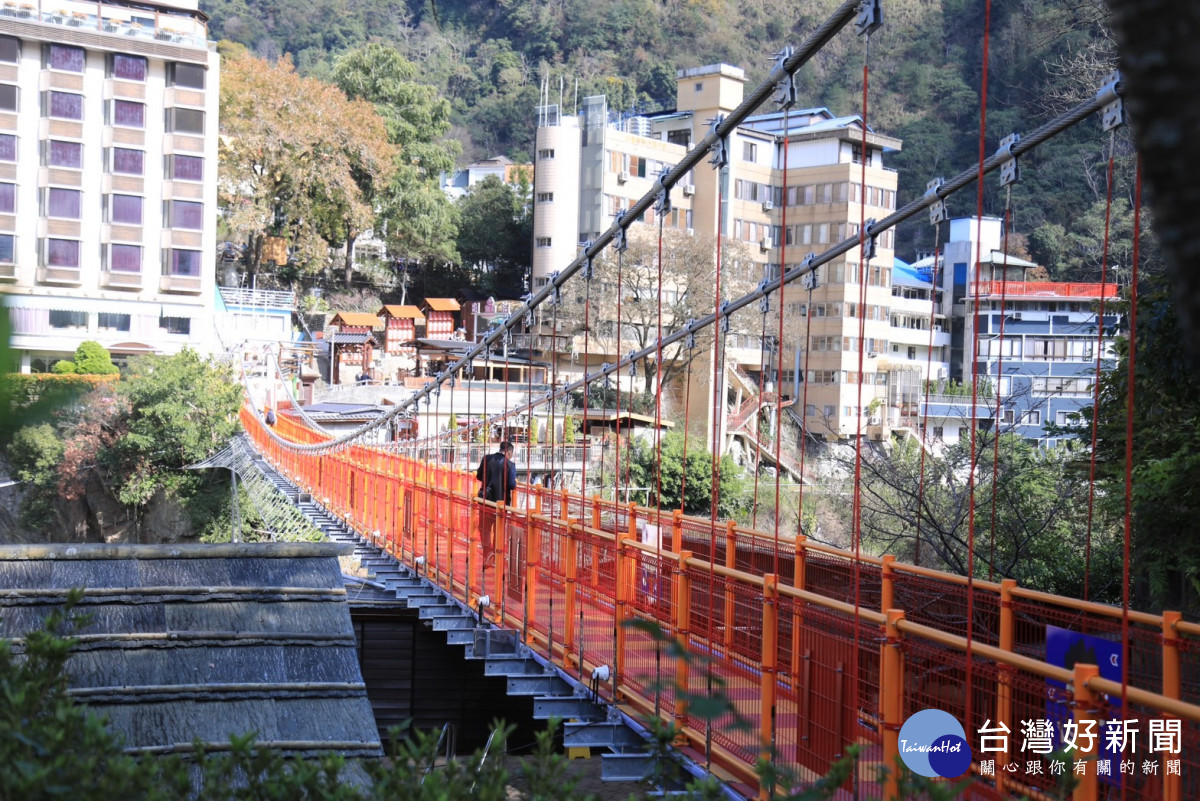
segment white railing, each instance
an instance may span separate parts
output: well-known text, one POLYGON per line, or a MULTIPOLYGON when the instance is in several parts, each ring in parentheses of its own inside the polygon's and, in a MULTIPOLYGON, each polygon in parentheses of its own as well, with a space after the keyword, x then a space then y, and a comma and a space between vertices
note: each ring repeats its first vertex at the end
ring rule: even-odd
POLYGON ((237 288, 221 287, 220 290, 222 298, 226 305, 244 307, 286 309, 290 310, 295 308, 295 296, 294 292, 237 288))
POLYGON ((202 48, 209 48, 206 28, 201 21, 189 16, 167 14, 155 15, 153 11, 143 12, 139 9, 119 6, 106 6, 98 2, 81 2, 69 0, 3 0, 0 4, 0 15, 44 23, 167 42, 202 48))

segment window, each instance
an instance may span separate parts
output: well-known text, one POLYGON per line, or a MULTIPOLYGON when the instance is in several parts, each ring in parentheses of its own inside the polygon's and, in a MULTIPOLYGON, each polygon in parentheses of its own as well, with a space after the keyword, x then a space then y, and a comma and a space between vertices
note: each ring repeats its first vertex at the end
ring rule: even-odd
POLYGON ((20 40, 14 37, 6 36, 0 36, 0 62, 11 63, 18 63, 20 56, 20 40))
POLYGON ((694 85, 694 91, 699 92, 703 91, 704 85, 702 82, 696 82, 694 85))
POLYGON ((0 111, 18 111, 18 86, 10 84, 0 84, 0 111))
POLYGON ((115 194, 110 196, 110 222, 122 224, 143 225, 143 197, 132 195, 115 194))
POLYGON ((201 251, 173 249, 169 251, 169 275, 184 277, 199 277, 201 270, 201 251))
POLYGON ((166 112, 166 131, 190 134, 204 134, 205 112, 201 110, 184 108, 168 108, 166 112))
POLYGON ((169 166, 168 173, 171 179, 178 180, 184 180, 199 181, 203 180, 204 158, 196 156, 173 155, 169 157, 169 166))
POLYGON ((119 79, 145 82, 147 75, 147 61, 145 57, 122 54, 113 54, 111 62, 111 76, 119 79))
POLYGON ((16 187, 14 183, 0 183, 0 213, 6 213, 10 214, 15 213, 16 187))
POLYGON ((686 148, 690 147, 690 141, 691 131, 688 129, 679 129, 667 132, 667 142, 673 144, 682 146, 686 148))
POLYGON ((51 140, 46 143, 46 166, 76 168, 82 168, 82 144, 77 142, 51 140))
POLYGON ((142 247, 135 245, 114 243, 110 245, 108 269, 113 272, 130 273, 140 273, 142 262, 142 247))
POLYGON ((944 438, 944 426, 934 426, 933 431, 933 435, 936 439, 940 440, 944 438))
POLYGON ((538 151, 538 159, 551 159, 555 158, 555 149, 542 149, 538 151))
POLYGON ((45 216, 62 219, 81 219, 81 203, 82 193, 78 190, 52 187, 47 189, 46 194, 45 216))
POLYGON ((743 161, 754 162, 757 160, 757 144, 752 142, 743 142, 743 161))
POLYGON ((112 172, 121 174, 144 175, 144 151, 117 147, 113 147, 112 152, 112 172))
POLYGON ((169 64, 168 79, 171 85, 194 89, 205 89, 206 67, 200 65, 180 63, 169 64))
POLYGON ((1016 413, 1014 409, 1009 408, 1002 410, 1001 419, 1002 424, 1010 425, 1015 423, 1016 413))
POLYGON ((167 223, 169 227, 196 230, 200 230, 204 227, 203 204, 198 202, 174 200, 170 202, 168 219, 167 223))
POLYGON ((538 202, 552 202, 554 199, 554 194, 551 192, 542 192, 537 194, 537 198, 538 202))
POLYGON ((15 236, 11 234, 0 234, 0 263, 11 264, 15 262, 15 236))
POLYGON ((1056 423, 1060 426, 1068 426, 1075 427, 1084 425, 1084 419, 1080 412, 1076 411, 1069 411, 1064 410, 1056 412, 1056 423))
POLYGON ((45 65, 51 69, 80 73, 84 71, 86 54, 83 48, 59 44, 50 44, 47 49, 46 61, 45 65))
POLYGON ((124 100, 113 100, 111 123, 116 126, 135 128, 145 128, 145 104, 124 100))
POLYGON ((1041 425, 1041 410, 1027 410, 1021 414, 1021 425, 1041 425))
POLYGON ((76 240, 52 239, 46 239, 46 265, 52 267, 78 268, 80 264, 80 242, 76 240))
POLYGON ((98 312, 98 328, 102 330, 109 330, 122 332, 126 332, 130 331, 131 315, 107 312, 98 312))
POLYGON ((53 118, 73 120, 81 120, 83 116, 83 95, 56 91, 49 91, 46 98, 47 102, 46 115, 53 118))
POLYGON ((159 327, 165 329, 168 333, 175 334, 182 334, 186 335, 190 334, 190 318, 180 317, 172 317, 162 316, 159 321, 159 327))
POLYGON ((551 237, 536 237, 536 243, 537 247, 551 247, 552 241, 551 237))
POLYGON ((75 311, 51 310, 49 314, 49 322, 51 327, 60 329, 65 328, 86 328, 87 324, 87 313, 83 311, 75 311))

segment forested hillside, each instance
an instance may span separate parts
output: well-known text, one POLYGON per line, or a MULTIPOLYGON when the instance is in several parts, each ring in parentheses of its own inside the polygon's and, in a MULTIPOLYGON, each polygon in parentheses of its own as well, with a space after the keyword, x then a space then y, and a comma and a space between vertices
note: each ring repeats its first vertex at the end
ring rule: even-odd
MULTIPOLYGON (((418 66, 418 79, 435 87, 452 104, 452 136, 462 141, 465 161, 502 152, 518 158, 530 155, 539 86, 547 78, 556 101, 561 87, 568 108, 576 97, 604 93, 613 109, 671 107, 676 68, 723 61, 745 67, 752 81, 764 77, 778 48, 801 42, 840 0, 809 0, 801 5, 768 0, 407 0, 202 0, 201 7, 212 16, 212 36, 239 42, 264 58, 291 53, 300 72, 328 78, 334 57, 369 40, 390 44, 418 66)), ((891 160, 900 173, 902 202, 920 193, 930 178, 963 170, 977 160, 984 0, 887 0, 884 26, 870 41, 870 120, 876 128, 904 139, 904 151, 891 160)), ((987 153, 1009 132, 1026 131, 1097 88, 1112 55, 1103 0, 993 0, 987 153)), ((1012 198, 1014 231, 1028 237, 1031 255, 1056 270, 1080 277, 1099 265, 1094 253, 1101 216, 1088 212, 1103 195, 1107 141, 1095 125, 1085 125, 1025 162, 1025 181, 1012 198)), ((846 30, 799 74, 805 103, 845 113, 860 112, 864 43, 846 30)), ((932 243, 932 231, 919 223, 900 236, 900 255, 932 243)), ((953 202, 952 213, 974 213, 974 193, 953 202)), ((988 211, 1001 214, 1004 201, 991 181, 988 211)))

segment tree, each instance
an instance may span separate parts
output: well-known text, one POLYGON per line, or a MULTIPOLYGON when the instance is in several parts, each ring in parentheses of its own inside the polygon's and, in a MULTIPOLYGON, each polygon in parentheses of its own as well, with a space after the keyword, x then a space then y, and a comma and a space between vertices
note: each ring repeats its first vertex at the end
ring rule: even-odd
MULTIPOLYGON (((662 436, 660 444, 661 460, 652 440, 637 438, 632 444, 630 455, 630 481, 633 486, 650 487, 650 503, 666 510, 682 509, 686 515, 709 515, 712 507, 712 455, 694 441, 687 451, 686 465, 683 457, 684 435, 673 431, 662 436)), ((728 519, 747 519, 750 502, 749 476, 727 454, 718 461, 718 517, 728 519)))
MULTIPOLYGON (((664 336, 714 310, 716 240, 712 237, 669 228, 663 232, 661 284, 659 278, 657 228, 636 226, 629 232, 629 246, 621 260, 609 249, 598 259, 590 289, 578 288, 574 298, 565 299, 568 316, 578 331, 583 332, 584 304, 590 298, 589 324, 597 352, 615 353, 619 343, 622 355, 648 348, 658 341, 660 330, 659 306, 661 301, 661 332, 664 336), (621 326, 621 343, 616 342, 618 318, 621 326)), ((760 267, 751 260, 743 243, 726 239, 722 244, 722 300, 737 298, 758 282, 750 279, 760 267)), ((688 349, 685 342, 673 343, 662 350, 662 387, 666 387, 683 374, 689 364, 712 346, 712 326, 696 333, 696 348, 688 349)), ((652 350, 638 365, 645 396, 653 395, 658 371, 658 354, 652 350)))
POLYGON ((329 246, 346 244, 352 254, 354 238, 374 223, 373 189, 389 182, 394 174, 395 148, 388 142, 385 124, 370 102, 349 99, 336 87, 298 74, 287 57, 272 64, 236 47, 224 51, 221 87, 221 122, 219 197, 230 233, 245 242, 251 272, 257 272, 265 236, 284 236, 290 241, 289 259, 301 273, 318 273, 329 264, 329 246))
POLYGON ((539 419, 535 416, 531 414, 529 420, 529 441, 531 445, 535 445, 539 443, 539 419))
POLYGON ((529 201, 530 184, 524 175, 516 186, 505 184, 497 176, 489 175, 470 189, 457 203, 460 220, 457 244, 463 265, 472 269, 480 276, 480 282, 489 292, 505 297, 519 297, 532 262, 532 218, 529 201))
POLYGON ((576 441, 576 425, 574 415, 569 414, 564 417, 563 424, 563 443, 566 445, 573 445, 576 441))
POLYGON ((115 375, 119 373, 119 368, 113 365, 109 351, 97 342, 93 341, 84 341, 77 347, 73 360, 61 360, 55 363, 52 372, 56 374, 102 375, 115 375))
MULTIPOLYGON (((1133 529, 1131 533, 1133 590, 1138 608, 1182 610, 1186 614, 1200 613, 1200 542, 1191 534, 1200 504, 1200 377, 1192 367, 1191 358, 1166 282, 1161 277, 1139 286, 1133 417, 1133 529)), ((1097 468, 1101 498, 1108 513, 1119 519, 1124 513, 1125 461, 1130 342, 1127 334, 1116 339, 1117 366, 1102 376, 1098 409, 1084 411, 1085 419, 1097 418, 1097 468)), ((1115 303, 1115 311, 1124 313, 1129 310, 1115 303)))
MULTIPOLYGON (((998 466, 993 470, 994 443, 991 431, 981 431, 977 440, 973 461, 967 437, 946 448, 941 454, 925 454, 923 477, 919 469, 921 447, 913 440, 879 449, 864 447, 861 457, 862 545, 877 553, 889 553, 907 561, 919 564, 966 575, 969 547, 970 475, 975 472, 975 517, 974 562, 976 577, 1015 578, 1026 587, 1077 597, 1082 595, 1084 566, 1085 514, 1088 490, 1086 476, 1076 469, 1069 449, 1039 449, 1010 434, 1001 434, 998 466), (995 500, 995 527, 993 521, 993 492, 995 500)), ((1092 599, 1113 600, 1119 563, 1112 523, 1101 514, 1093 520, 1092 599)), ((853 466, 848 456, 844 464, 848 475, 853 466)))
POLYGON ((129 379, 118 386, 118 395, 128 408, 121 434, 101 458, 122 502, 131 505, 144 505, 158 489, 177 485, 185 481, 178 469, 206 458, 225 445, 238 428, 237 415, 242 403, 242 389, 227 368, 186 349, 173 356, 146 356, 131 362, 129 379))
POLYGON ((453 206, 439 186, 440 174, 451 172, 461 147, 457 141, 444 139, 450 128, 450 104, 431 86, 414 81, 418 69, 395 49, 379 44, 371 44, 341 56, 334 65, 333 79, 349 98, 370 101, 385 121, 388 141, 396 147, 395 170, 389 183, 367 187, 377 209, 377 234, 385 240, 392 255, 407 260, 454 261, 456 256, 454 246, 457 218, 453 206))

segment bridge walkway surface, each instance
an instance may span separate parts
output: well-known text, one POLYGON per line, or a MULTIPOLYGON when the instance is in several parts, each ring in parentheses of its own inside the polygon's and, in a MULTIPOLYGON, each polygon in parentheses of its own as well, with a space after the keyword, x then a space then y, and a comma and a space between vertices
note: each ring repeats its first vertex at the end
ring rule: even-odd
MULTIPOLYGON (((241 417, 251 441, 272 465, 311 498, 299 498, 310 512, 320 510, 337 530, 356 532, 368 554, 386 553, 404 565, 395 576, 436 606, 472 611, 510 643, 629 719, 656 720, 676 727, 679 751, 744 795, 764 795, 755 763, 768 757, 791 787, 811 783, 851 750, 858 754, 839 797, 905 798, 898 776, 899 730, 905 717, 925 708, 942 709, 963 723, 969 742, 984 728, 1006 727, 1011 734, 997 752, 975 753, 966 798, 1055 797, 1062 776, 1049 770, 1011 775, 987 767, 1050 757, 1026 752, 1022 724, 1029 721, 1141 719, 1138 760, 1156 760, 1157 772, 1103 777, 1085 771, 1075 798, 1183 799, 1185 787, 1200 788, 1200 627, 1172 613, 1155 615, 1105 606, 1023 589, 1012 582, 978 581, 791 538, 781 538, 713 520, 523 485, 509 509, 478 500, 474 475, 367 445, 321 450, 326 435, 285 414, 270 429, 247 407, 241 417), (1048 626, 1113 640, 1127 627, 1129 683, 1126 689, 1085 663, 1067 667, 1045 662, 1048 626), (1179 719, 1180 744, 1177 753, 1149 753, 1147 720, 1179 719), (482 564, 478 529, 483 514, 496 516, 495 562, 482 564)), ((465 644, 478 642, 479 622, 443 623, 433 623, 469 633, 451 635, 465 644)), ((1102 741, 1078 759, 1093 764, 1102 741)))

